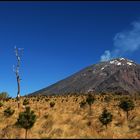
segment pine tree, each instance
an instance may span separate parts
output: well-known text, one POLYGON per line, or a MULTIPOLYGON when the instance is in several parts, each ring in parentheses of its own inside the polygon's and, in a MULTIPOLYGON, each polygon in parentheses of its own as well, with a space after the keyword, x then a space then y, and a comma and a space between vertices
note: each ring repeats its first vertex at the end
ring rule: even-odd
POLYGON ((95 100, 94 96, 93 96, 90 94, 88 94, 88 96, 86 100, 87 104, 88 102, 89 108, 89 114, 91 114, 91 105, 93 104, 95 100))
POLYGON ((128 121, 128 115, 130 114, 128 114, 130 110, 133 110, 135 106, 134 102, 132 101, 134 100, 129 99, 125 98, 127 99, 122 99, 119 104, 119 107, 125 111, 126 113, 127 119, 128 121))
POLYGON ((35 116, 34 111, 31 111, 29 106, 25 108, 27 109, 25 111, 20 113, 19 116, 19 118, 17 120, 17 124, 23 128, 25 129, 25 140, 27 137, 27 133, 29 129, 31 129, 36 121, 36 114, 35 116))
POLYGON ((112 122, 112 118, 113 116, 109 111, 108 113, 107 109, 104 109, 102 113, 99 117, 100 122, 104 125, 105 125, 107 129, 107 125, 111 122, 112 122))

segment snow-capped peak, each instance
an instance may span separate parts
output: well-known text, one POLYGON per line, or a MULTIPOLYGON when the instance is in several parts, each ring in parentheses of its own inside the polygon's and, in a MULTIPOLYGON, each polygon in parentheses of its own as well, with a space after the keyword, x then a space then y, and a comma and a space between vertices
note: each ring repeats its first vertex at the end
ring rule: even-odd
POLYGON ((109 61, 110 64, 119 65, 117 66, 122 65, 124 66, 126 64, 130 66, 133 65, 135 65, 133 61, 131 60, 130 60, 123 58, 119 58, 115 59, 109 61))

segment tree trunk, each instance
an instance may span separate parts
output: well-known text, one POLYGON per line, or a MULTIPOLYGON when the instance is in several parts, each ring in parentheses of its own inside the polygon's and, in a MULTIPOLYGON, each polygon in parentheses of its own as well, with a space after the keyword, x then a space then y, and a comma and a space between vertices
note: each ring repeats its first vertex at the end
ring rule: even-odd
POLYGON ((37 100, 36 103, 36 111, 38 109, 37 104, 37 100))
POLYGON ((28 129, 25 129, 25 139, 27 139, 27 133, 28 129))
POLYGON ((129 112, 128 114, 128 110, 126 113, 127 117, 127 121, 128 120, 129 112))
POLYGON ((91 105, 89 105, 89 115, 91 115, 91 105))
POLYGON ((17 81, 18 90, 17 95, 18 109, 20 108, 20 79, 19 75, 20 61, 20 57, 18 53, 18 50, 15 46, 15 50, 17 61, 17 65, 15 70, 17 81))
POLYGON ((19 110, 20 106, 20 79, 18 73, 16 73, 17 79, 18 90, 17 95, 18 108, 19 110))
POLYGON ((135 93, 135 102, 137 99, 137 93, 135 93))

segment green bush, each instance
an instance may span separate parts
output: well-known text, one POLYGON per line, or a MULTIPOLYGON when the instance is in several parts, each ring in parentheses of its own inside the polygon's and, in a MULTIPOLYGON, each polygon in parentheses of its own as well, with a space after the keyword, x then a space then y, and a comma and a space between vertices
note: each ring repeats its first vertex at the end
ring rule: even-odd
POLYGON ((112 117, 113 117, 111 113, 106 110, 108 109, 104 109, 102 113, 99 117, 100 122, 104 125, 105 125, 107 129, 107 125, 111 122, 112 122, 112 117))
POLYGON ((50 102, 50 107, 54 107, 55 106, 55 102, 50 102))
POLYGON ((11 107, 8 107, 8 108, 4 110, 4 116, 9 117, 13 115, 15 111, 16 110, 11 109, 11 107))

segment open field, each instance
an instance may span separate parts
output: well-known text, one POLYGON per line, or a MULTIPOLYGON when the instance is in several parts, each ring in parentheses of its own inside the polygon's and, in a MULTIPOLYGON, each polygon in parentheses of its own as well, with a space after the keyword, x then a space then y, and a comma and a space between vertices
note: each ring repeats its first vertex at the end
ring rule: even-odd
MULTIPOLYGON (((140 138, 140 97, 135 101, 133 98, 135 105, 134 110, 130 111, 128 119, 127 121, 126 114, 122 109, 121 110, 118 106, 121 96, 118 95, 114 96, 109 96, 105 100, 105 96, 101 96, 97 95, 95 96, 96 100, 91 107, 92 111, 89 115, 89 107, 87 103, 82 109, 79 104, 80 102, 86 99, 86 95, 78 95, 80 96, 72 95, 67 96, 55 96, 49 97, 45 96, 35 97, 29 97, 29 105, 31 108, 31 110, 34 110, 36 115, 37 115, 37 119, 34 125, 28 132, 28 138, 42 138, 40 139, 47 138, 86 138, 84 139, 91 138, 140 138), (112 113, 113 119, 106 129, 106 127, 102 125, 98 118, 101 113, 105 107, 108 111, 112 113), (50 102, 55 102, 55 107, 50 107, 50 102)), ((15 124, 17 120, 19 112, 24 111, 22 103, 24 98, 22 96, 20 111, 17 107, 17 103, 14 98, 8 101, 4 101, 4 105, 0 109, 0 138, 25 138, 25 130, 22 128, 18 128, 15 124), (4 110, 9 106, 16 111, 12 116, 8 117, 4 117, 4 110)))

